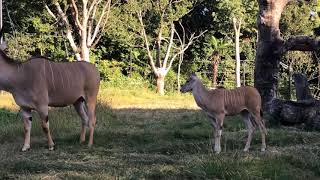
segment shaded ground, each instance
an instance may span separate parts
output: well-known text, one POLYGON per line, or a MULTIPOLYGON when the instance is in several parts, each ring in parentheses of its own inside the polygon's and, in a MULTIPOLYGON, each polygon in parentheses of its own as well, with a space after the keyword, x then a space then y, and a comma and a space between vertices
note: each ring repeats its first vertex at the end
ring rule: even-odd
POLYGON ((133 92, 135 99, 131 99, 133 94, 120 92, 101 92, 100 103, 97 110, 97 125, 94 146, 90 149, 78 143, 80 128, 80 121, 75 112, 71 107, 50 110, 50 124, 56 145, 56 150, 51 152, 46 149, 46 139, 41 131, 40 124, 37 119, 33 121, 32 138, 32 149, 25 153, 20 151, 23 141, 22 121, 16 118, 17 108, 4 106, 0 111, 0 177, 10 179, 139 179, 256 179, 316 179, 320 174, 320 134, 316 132, 308 132, 286 129, 279 127, 270 129, 267 138, 268 150, 265 154, 259 152, 261 142, 258 133, 254 136, 251 153, 243 153, 244 143, 246 135, 242 121, 237 117, 227 118, 224 127, 222 142, 222 153, 218 155, 212 154, 210 141, 211 135, 211 128, 204 115, 195 107, 191 96, 168 96, 162 99, 155 95, 150 94, 133 92), (120 107, 122 101, 124 105, 120 107))

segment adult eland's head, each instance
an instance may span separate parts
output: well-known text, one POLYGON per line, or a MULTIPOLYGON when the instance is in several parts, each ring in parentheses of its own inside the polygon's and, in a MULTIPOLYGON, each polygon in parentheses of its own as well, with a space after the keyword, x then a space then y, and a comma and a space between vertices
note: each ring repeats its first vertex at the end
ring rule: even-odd
POLYGON ((195 84, 198 79, 197 75, 194 73, 192 73, 189 77, 185 84, 181 87, 180 92, 183 93, 189 92, 192 91, 195 86, 195 84))

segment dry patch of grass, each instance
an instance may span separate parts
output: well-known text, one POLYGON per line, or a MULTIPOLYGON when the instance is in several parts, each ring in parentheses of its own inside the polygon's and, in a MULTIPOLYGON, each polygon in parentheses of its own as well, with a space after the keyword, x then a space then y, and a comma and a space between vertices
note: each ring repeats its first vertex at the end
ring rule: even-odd
POLYGON ((52 108, 49 113, 50 125, 57 150, 51 152, 46 149, 46 139, 41 131, 39 119, 35 118, 32 129, 32 149, 24 153, 20 151, 23 141, 23 132, 21 120, 15 119, 18 109, 8 94, 0 94, 0 144, 0 177, 6 179, 216 179, 317 179, 320 174, 320 134, 316 132, 297 131, 280 128, 271 128, 267 137, 268 150, 265 154, 259 152, 261 142, 259 134, 255 135, 252 144, 252 150, 249 154, 242 152, 246 138, 246 134, 243 123, 239 117, 228 117, 224 126, 222 141, 222 153, 218 155, 212 153, 210 139, 212 135, 212 130, 204 114, 197 108, 191 95, 169 95, 162 97, 144 89, 140 90, 124 91, 116 89, 108 89, 100 91, 97 111, 97 123, 94 146, 90 148, 78 143, 81 122, 72 107, 60 108, 52 108))

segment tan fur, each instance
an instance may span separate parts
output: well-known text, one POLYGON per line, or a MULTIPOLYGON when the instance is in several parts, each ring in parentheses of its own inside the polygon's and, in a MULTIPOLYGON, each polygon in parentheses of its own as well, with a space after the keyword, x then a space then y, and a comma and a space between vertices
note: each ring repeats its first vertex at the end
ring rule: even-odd
POLYGON ((265 140, 266 129, 264 125, 262 117, 260 116, 261 106, 261 97, 258 91, 253 87, 245 86, 247 87, 241 87, 231 90, 223 89, 223 88, 211 90, 205 88, 201 81, 197 77, 194 73, 190 77, 187 83, 181 88, 181 92, 185 92, 192 91, 193 95, 198 106, 204 110, 209 118, 214 129, 214 151, 218 153, 221 151, 220 140, 224 118, 227 115, 232 115, 241 114, 244 118, 248 131, 248 137, 246 145, 244 150, 247 151, 249 150, 253 132, 254 132, 254 125, 257 124, 261 132, 262 142, 262 146, 261 150, 264 151, 266 147, 265 140))
POLYGON ((91 146, 93 142, 93 134, 96 120, 95 109, 100 80, 99 74, 94 65, 86 62, 76 62, 56 63, 42 57, 36 58, 32 58, 23 63, 19 63, 6 56, 5 53, 0 50, 0 89, 10 92, 13 96, 16 102, 21 108, 21 114, 24 120, 25 130, 25 141, 22 150, 26 152, 30 147, 31 115, 31 111, 34 110, 38 112, 42 121, 42 128, 48 139, 49 150, 53 150, 54 144, 50 132, 48 118, 48 106, 61 107, 73 104, 83 121, 80 139, 81 142, 85 141, 85 127, 89 125, 90 133, 89 141, 88 145, 91 146))

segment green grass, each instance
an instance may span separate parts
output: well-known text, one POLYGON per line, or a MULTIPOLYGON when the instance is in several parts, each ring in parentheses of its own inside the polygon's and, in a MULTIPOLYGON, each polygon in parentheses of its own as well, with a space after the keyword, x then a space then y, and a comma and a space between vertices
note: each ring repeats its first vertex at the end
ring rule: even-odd
POLYGON ((257 132, 253 139, 251 152, 247 153, 242 152, 246 138, 246 132, 242 120, 238 116, 226 118, 221 142, 222 152, 218 155, 214 154, 211 149, 212 130, 204 114, 196 106, 191 95, 169 95, 162 97, 145 89, 139 90, 125 91, 112 88, 100 92, 97 110, 97 125, 94 140, 94 145, 91 149, 78 143, 81 122, 72 107, 60 108, 51 108, 49 114, 50 126, 56 146, 55 151, 47 151, 46 139, 41 129, 39 120, 35 113, 33 122, 31 140, 31 150, 27 152, 20 152, 23 141, 23 123, 17 115, 18 109, 8 94, 0 95, 0 127, 0 179, 7 179, 320 179, 320 134, 316 132, 308 132, 280 127, 270 128, 267 138, 268 147, 266 154, 259 151, 261 143, 260 137, 257 132))

